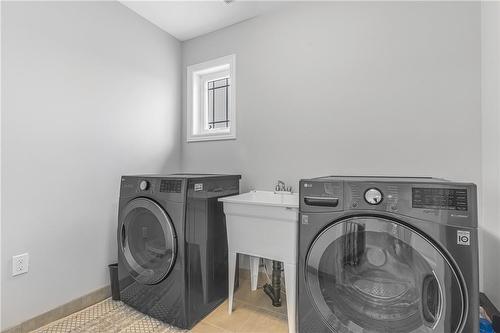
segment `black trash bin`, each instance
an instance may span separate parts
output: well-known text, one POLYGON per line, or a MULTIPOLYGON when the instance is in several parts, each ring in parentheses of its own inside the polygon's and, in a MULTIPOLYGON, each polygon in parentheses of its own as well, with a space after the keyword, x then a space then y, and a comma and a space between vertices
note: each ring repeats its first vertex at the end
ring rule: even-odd
POLYGON ((113 263, 115 264, 111 264, 107 267, 109 267, 110 278, 111 290, 112 299, 115 300, 120 300, 119 280, 118 279, 118 263, 113 263))

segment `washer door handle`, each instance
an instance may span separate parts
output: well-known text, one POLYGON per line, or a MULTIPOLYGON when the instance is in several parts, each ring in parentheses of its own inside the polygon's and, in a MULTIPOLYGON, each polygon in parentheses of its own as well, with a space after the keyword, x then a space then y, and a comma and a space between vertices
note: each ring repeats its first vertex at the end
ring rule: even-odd
POLYGON ((429 274, 423 279, 422 288, 422 315, 425 321, 432 326, 437 322, 441 304, 440 287, 437 279, 433 274, 429 274))
POLYGON ((121 242, 122 248, 125 248, 126 244, 126 230, 125 225, 126 224, 122 225, 121 236, 121 242))

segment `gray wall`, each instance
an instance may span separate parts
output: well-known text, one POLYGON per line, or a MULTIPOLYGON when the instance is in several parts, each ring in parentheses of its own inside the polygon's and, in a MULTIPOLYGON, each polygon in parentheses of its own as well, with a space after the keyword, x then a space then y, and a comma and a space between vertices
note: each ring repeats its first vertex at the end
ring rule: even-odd
POLYGON ((500 267, 497 262, 500 250, 500 116, 500 2, 482 2, 482 9, 482 139, 482 174, 483 202, 482 209, 483 213, 482 234, 482 255, 483 289, 495 304, 500 308, 500 267))
POLYGON ((180 43, 117 2, 2 2, 2 126, 1 131, 2 183, 2 328, 6 328, 109 284, 107 264, 116 260, 116 223, 119 182, 121 174, 178 171, 180 161, 180 43), (30 273, 11 278, 11 255, 30 252, 30 273))
POLYGON ((278 178, 298 188, 298 179, 332 174, 349 175, 391 175, 432 176, 481 183, 481 19, 480 3, 450 3, 406 2, 402 3, 324 2, 292 5, 289 9, 253 19, 183 43, 183 87, 186 86, 186 66, 230 54, 236 54, 237 84, 236 100, 237 124, 237 140, 186 143, 186 90, 183 88, 182 167, 186 172, 231 172, 243 174, 242 189, 272 189, 278 178))
POLYGON ((271 189, 278 178, 296 186, 300 178, 332 174, 356 174, 433 176, 480 182, 480 162, 480 101, 480 53, 481 31, 479 3, 446 3, 412 2, 396 3, 324 2, 312 4, 298 4, 286 10, 253 19, 183 43, 183 71, 185 88, 186 66, 229 54, 236 54, 237 82, 237 140, 227 141, 186 143, 184 115, 182 146, 182 166, 187 171, 237 172, 243 174, 243 188, 271 189))

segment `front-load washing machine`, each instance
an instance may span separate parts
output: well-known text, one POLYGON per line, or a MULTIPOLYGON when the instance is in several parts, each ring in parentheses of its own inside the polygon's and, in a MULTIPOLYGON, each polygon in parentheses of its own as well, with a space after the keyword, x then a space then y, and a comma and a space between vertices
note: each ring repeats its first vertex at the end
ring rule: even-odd
POLYGON ((118 232, 118 268, 120 295, 123 302, 148 315, 181 328, 190 328, 227 298, 228 284, 226 227, 222 204, 218 202, 218 198, 239 193, 239 175, 176 174, 168 175, 122 176, 121 181, 118 232))
POLYGON ((333 176, 300 181, 299 267, 298 296, 298 325, 300 332, 385 333, 478 333, 478 250, 476 185, 467 183, 456 183, 438 179, 424 178, 337 177, 333 176))

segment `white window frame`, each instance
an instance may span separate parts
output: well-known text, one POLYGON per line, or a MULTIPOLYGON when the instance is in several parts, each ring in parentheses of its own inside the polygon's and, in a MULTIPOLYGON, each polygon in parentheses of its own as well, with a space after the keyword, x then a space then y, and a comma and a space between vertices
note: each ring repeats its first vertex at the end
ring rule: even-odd
POLYGON ((235 55, 231 55, 192 65, 187 67, 187 142, 236 139, 236 115, 235 104, 236 86, 235 55), (228 77, 231 85, 228 89, 228 110, 229 128, 209 129, 205 126, 208 118, 208 100, 207 85, 209 81, 228 77))

